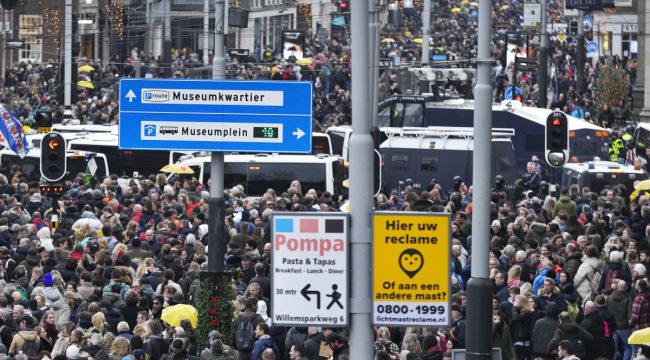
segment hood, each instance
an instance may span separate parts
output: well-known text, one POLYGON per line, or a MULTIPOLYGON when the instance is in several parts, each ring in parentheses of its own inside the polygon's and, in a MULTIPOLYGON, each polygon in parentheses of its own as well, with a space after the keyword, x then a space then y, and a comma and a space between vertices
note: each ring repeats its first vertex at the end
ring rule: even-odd
POLYGON ((622 269, 622 265, 621 263, 613 262, 608 262, 608 266, 609 270, 620 270, 622 269))
POLYGON ((25 330, 19 332, 20 336, 22 336, 25 340, 30 341, 34 341, 37 339, 37 335, 36 331, 32 330, 25 330))
POLYGON ((572 200, 570 196, 566 195, 561 195, 563 196, 560 196, 559 202, 564 203, 570 203, 572 200))
POLYGON ((583 256, 582 262, 587 264, 591 266, 593 268, 597 270, 600 268, 600 260, 597 258, 583 256))
POLYGON ((274 343, 270 335, 263 335, 257 340, 262 343, 264 348, 273 347, 274 343))
POLYGON ((541 223, 533 222, 529 227, 529 231, 532 231, 538 234, 544 234, 546 231, 546 225, 541 223))
POLYGON ((43 293, 46 299, 51 302, 55 302, 62 297, 58 289, 53 287, 45 287, 43 291, 43 293))

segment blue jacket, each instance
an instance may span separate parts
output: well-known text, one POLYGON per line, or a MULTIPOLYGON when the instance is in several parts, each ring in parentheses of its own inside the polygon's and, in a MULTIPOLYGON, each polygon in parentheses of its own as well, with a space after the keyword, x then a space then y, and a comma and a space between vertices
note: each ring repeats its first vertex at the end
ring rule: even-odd
POLYGON ((260 360, 262 354, 265 349, 269 348, 273 349, 273 350, 277 357, 279 354, 277 347, 272 339, 269 335, 262 335, 254 344, 253 351, 251 356, 251 360, 260 360))

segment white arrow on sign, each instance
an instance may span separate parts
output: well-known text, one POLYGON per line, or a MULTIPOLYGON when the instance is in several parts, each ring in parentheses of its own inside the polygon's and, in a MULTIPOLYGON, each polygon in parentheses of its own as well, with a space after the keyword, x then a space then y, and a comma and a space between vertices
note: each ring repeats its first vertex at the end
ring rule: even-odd
POLYGON ((297 128, 297 130, 293 132, 292 131, 292 135, 296 136, 297 138, 298 139, 299 139, 305 135, 305 132, 303 131, 299 128, 297 128))
POLYGON ((128 98, 130 103, 132 102, 134 98, 138 98, 137 97, 133 91, 132 88, 126 95, 125 97, 128 98))

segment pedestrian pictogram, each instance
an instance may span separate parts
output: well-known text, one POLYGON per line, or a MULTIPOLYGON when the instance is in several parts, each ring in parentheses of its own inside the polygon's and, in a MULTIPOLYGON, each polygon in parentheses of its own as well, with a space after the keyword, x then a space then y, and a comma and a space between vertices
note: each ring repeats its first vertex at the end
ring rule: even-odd
POLYGON ((329 297, 333 298, 332 299, 330 303, 327 307, 328 310, 335 304, 339 306, 342 310, 344 308, 340 301, 339 301, 342 295, 342 294, 337 291, 338 287, 338 285, 334 284, 332 286, 332 293, 325 296, 329 297))

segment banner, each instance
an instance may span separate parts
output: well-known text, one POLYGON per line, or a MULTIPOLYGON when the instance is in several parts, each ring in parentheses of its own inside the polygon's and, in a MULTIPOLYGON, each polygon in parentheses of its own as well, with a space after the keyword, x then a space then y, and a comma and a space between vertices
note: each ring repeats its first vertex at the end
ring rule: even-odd
POLYGON ((10 113, 5 105, 0 104, 0 115, 2 119, 0 122, 0 133, 4 139, 7 146, 21 158, 24 158, 29 150, 29 146, 22 127, 22 124, 10 113))
POLYGON ((292 55, 296 60, 303 58, 303 53, 305 46, 305 36, 304 32, 298 31, 283 31, 282 35, 283 43, 283 58, 287 61, 292 55))

